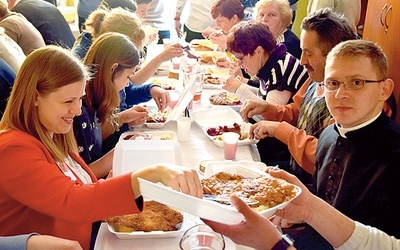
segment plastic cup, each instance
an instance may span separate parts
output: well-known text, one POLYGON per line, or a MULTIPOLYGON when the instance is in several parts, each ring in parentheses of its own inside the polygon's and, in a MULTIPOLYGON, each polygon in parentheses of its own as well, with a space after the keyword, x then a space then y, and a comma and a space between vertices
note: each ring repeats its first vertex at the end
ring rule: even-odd
POLYGON ((191 118, 189 117, 181 117, 177 119, 177 122, 178 140, 182 142, 189 141, 190 136, 191 118))
POLYGON ((204 74, 203 70, 199 69, 197 70, 199 71, 195 72, 195 78, 194 82, 196 85, 196 89, 195 94, 193 100, 193 101, 197 103, 198 102, 201 100, 201 96, 203 88, 204 80, 204 74))
POLYGON ((189 72, 193 72, 195 70, 197 62, 197 59, 192 58, 188 58, 187 61, 187 69, 189 72))
POLYGON ((172 63, 172 67, 174 70, 178 70, 180 69, 180 65, 181 59, 180 57, 174 57, 174 59, 173 57, 171 61, 172 63))
POLYGON ((214 231, 208 226, 203 224, 199 224, 192 227, 187 230, 183 235, 179 243, 180 249, 183 250, 225 250, 225 242, 224 237, 220 234, 214 231))
POLYGON ((226 132, 222 134, 223 143, 224 147, 224 156, 226 160, 234 160, 236 157, 237 148, 238 146, 239 134, 238 134, 234 132, 226 132))
POLYGON ((170 101, 168 106, 172 109, 174 108, 180 96, 180 93, 176 91, 169 91, 170 97, 170 101))

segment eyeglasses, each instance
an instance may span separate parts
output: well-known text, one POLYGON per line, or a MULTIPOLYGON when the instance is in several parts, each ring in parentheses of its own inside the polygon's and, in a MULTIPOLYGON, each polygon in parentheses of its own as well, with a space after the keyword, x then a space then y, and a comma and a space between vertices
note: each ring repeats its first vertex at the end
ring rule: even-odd
POLYGON ((244 58, 249 54, 245 54, 247 55, 244 55, 241 57, 240 58, 235 55, 235 57, 238 63, 243 64, 243 62, 244 58))
POLYGON ((326 92, 334 92, 339 88, 340 84, 343 84, 346 90, 358 90, 363 88, 365 84, 365 83, 369 83, 380 82, 384 81, 386 79, 376 80, 369 80, 353 79, 349 81, 344 81, 342 82, 334 80, 330 80, 328 79, 321 83, 320 86, 324 86, 326 92))

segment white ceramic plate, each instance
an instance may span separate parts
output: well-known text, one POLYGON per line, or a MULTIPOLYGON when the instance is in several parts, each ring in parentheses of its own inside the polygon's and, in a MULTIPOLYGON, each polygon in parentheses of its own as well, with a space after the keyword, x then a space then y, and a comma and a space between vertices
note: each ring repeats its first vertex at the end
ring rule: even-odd
POLYGON ((214 108, 204 110, 194 111, 190 113, 190 115, 197 124, 201 127, 208 127, 215 126, 219 124, 228 124, 239 123, 243 122, 243 120, 238 112, 228 107, 212 107, 214 108))

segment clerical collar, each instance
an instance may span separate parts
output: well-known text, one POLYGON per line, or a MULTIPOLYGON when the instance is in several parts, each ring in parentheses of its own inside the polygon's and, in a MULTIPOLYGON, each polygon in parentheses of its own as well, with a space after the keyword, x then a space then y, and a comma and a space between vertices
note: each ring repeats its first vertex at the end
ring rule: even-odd
POLYGON ((380 115, 382 113, 378 113, 378 115, 377 115, 371 119, 361 124, 354 127, 346 128, 342 128, 336 121, 335 124, 336 126, 340 135, 345 138, 347 138, 345 134, 348 132, 357 130, 362 128, 370 124, 376 120, 380 115))

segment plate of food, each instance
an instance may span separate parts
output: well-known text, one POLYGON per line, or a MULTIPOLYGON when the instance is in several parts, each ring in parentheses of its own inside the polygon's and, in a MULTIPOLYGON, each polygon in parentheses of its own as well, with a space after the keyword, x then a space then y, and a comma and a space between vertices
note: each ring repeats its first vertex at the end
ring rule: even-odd
POLYGON ((301 193, 301 189, 297 186, 289 183, 282 179, 275 178, 260 169, 253 167, 244 166, 238 163, 233 163, 221 168, 209 168, 210 171, 206 171, 205 176, 201 181, 203 188, 203 193, 209 197, 218 197, 221 199, 215 199, 215 201, 223 204, 230 205, 229 199, 230 195, 234 194, 239 197, 248 202, 250 207, 262 215, 268 218, 272 216, 276 210, 284 208, 287 204, 301 193))
POLYGON ((211 40, 207 39, 192 39, 189 45, 191 50, 194 51, 216 51, 218 48, 218 44, 213 43, 211 40))
POLYGON ((209 66, 210 67, 204 67, 203 65, 204 75, 204 84, 203 88, 208 88, 221 89, 222 86, 229 77, 230 77, 228 69, 224 68, 213 67, 209 66))
POLYGON ((203 187, 204 197, 202 199, 185 194, 174 190, 159 183, 154 183, 138 178, 141 192, 143 196, 188 213, 199 217, 205 219, 227 224, 238 224, 244 219, 243 215, 237 211, 232 205, 223 203, 219 200, 208 198, 213 196, 228 197, 233 194, 248 200, 257 200, 256 204, 251 205, 252 208, 262 215, 268 218, 272 216, 277 209, 282 209, 291 201, 298 196, 301 192, 300 188, 283 180, 275 178, 264 172, 242 167, 237 165, 234 167, 230 166, 215 174, 201 180, 203 187), (232 191, 232 187, 242 186, 243 188, 232 191), (246 193, 248 189, 255 190, 250 194, 246 193), (251 185, 251 188, 245 188, 251 185), (212 188, 217 186, 218 189, 212 188), (262 198, 263 197, 268 197, 268 199, 262 198), (236 185, 232 185, 234 181, 236 185))
POLYGON ((171 131, 145 131, 139 132, 127 131, 129 132, 125 132, 120 136, 120 140, 177 140, 177 136, 175 132, 171 131))
POLYGON ((149 128, 156 129, 163 128, 165 124, 171 120, 177 120, 181 115, 194 97, 196 89, 196 84, 192 84, 184 89, 182 94, 179 97, 176 103, 172 109, 168 107, 163 111, 155 110, 158 107, 149 107, 150 112, 149 113, 145 125, 149 128))
POLYGON ((193 51, 193 54, 198 56, 200 64, 203 64, 214 65, 216 60, 220 57, 226 56, 225 55, 225 53, 221 51, 193 51))
POLYGON ((179 236, 185 228, 186 218, 186 214, 181 212, 178 210, 155 201, 149 200, 144 201, 144 208, 142 212, 137 214, 131 214, 111 217, 106 219, 108 226, 108 230, 120 239, 149 238, 166 238, 179 236))
POLYGON ((177 88, 178 80, 173 78, 167 78, 163 77, 165 78, 154 78, 150 80, 150 82, 161 87, 162 88, 166 90, 174 90, 177 88))
POLYGON ((150 112, 149 113, 146 121, 145 124, 148 128, 153 128, 155 129, 164 127, 165 123, 166 123, 171 111, 169 108, 168 108, 163 111, 158 110, 154 111, 153 111, 150 109, 149 108, 150 112))
POLYGON ((209 98, 210 104, 216 106, 223 106, 234 107, 236 108, 241 106, 242 104, 239 98, 236 94, 224 91, 211 95, 209 98))
POLYGON ((204 133, 206 134, 208 138, 214 142, 218 147, 223 147, 223 143, 222 136, 225 132, 234 132, 240 135, 239 136, 238 146, 241 146, 255 144, 259 141, 258 140, 252 139, 249 138, 249 133, 251 124, 246 122, 236 123, 236 122, 232 124, 225 124, 203 128, 204 133))

